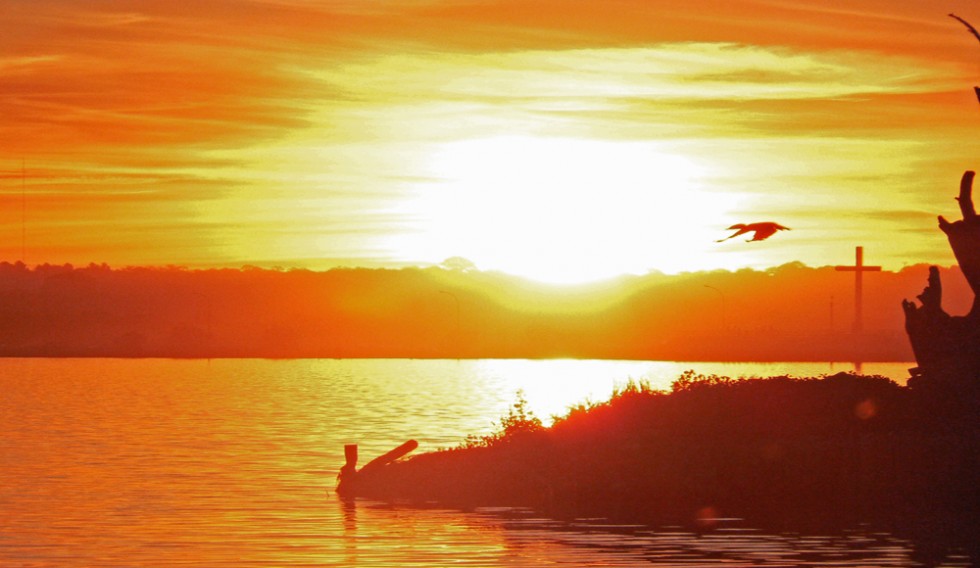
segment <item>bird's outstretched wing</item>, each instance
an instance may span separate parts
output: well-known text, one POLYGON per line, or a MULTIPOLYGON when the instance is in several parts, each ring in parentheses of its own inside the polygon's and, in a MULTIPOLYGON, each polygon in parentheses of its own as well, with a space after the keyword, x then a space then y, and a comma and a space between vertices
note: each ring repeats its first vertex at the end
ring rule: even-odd
POLYGON ((717 240, 716 242, 723 242, 730 239, 746 233, 752 230, 749 225, 738 224, 730 227, 726 230, 737 230, 736 232, 729 236, 725 238, 717 240))
POLYGON ((726 238, 715 242, 722 242, 745 233, 752 232, 754 233, 753 237, 746 242, 765 240, 780 230, 791 230, 789 228, 773 222, 755 222, 757 223, 739 224, 729 227, 729 230, 738 229, 738 231, 726 238))

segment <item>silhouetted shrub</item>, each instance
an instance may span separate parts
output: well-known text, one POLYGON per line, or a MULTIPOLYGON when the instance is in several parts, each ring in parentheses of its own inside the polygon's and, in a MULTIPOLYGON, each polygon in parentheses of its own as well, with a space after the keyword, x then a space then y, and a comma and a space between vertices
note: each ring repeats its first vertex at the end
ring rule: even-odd
POLYGON ((521 395, 492 435, 471 439, 461 448, 422 455, 394 464, 364 486, 365 494, 467 505, 518 505, 535 507, 554 515, 579 515, 684 521, 704 507, 764 522, 835 523, 862 520, 901 520, 975 514, 980 507, 980 490, 975 483, 980 438, 975 405, 943 406, 885 378, 841 373, 821 378, 785 377, 734 379, 685 372, 668 392, 657 391, 642 383, 628 383, 605 402, 580 404, 546 428, 529 412, 521 395))
POLYGON ((731 378, 726 376, 697 374, 694 370, 685 370, 681 376, 672 383, 672 392, 680 392, 702 387, 711 386, 726 385, 732 382, 731 378))
POLYGON ((463 445, 464 448, 491 447, 500 443, 508 443, 542 431, 544 427, 541 421, 528 407, 528 403, 522 389, 516 392, 517 399, 509 409, 507 414, 502 418, 498 428, 492 433, 481 436, 469 435, 463 445))

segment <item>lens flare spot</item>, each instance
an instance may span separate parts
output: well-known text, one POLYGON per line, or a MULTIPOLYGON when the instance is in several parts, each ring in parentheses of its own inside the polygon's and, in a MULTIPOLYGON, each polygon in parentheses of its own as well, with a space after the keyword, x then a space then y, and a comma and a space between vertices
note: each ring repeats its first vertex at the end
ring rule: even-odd
POLYGON ((709 505, 698 509, 695 513, 695 522, 698 528, 702 530, 709 530, 715 528, 719 521, 720 516, 718 510, 714 507, 709 505))
POLYGON ((857 417, 862 420, 868 420, 875 417, 877 413, 877 405, 875 401, 871 399, 867 399, 862 401, 855 406, 854 412, 857 417))

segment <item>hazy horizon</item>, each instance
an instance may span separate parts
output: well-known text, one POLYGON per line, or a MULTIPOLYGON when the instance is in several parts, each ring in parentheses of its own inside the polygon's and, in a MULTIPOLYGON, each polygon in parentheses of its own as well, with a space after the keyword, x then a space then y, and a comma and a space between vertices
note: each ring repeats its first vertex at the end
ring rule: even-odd
MULTIPOLYGON (((558 282, 510 272, 500 269, 485 269, 473 263, 465 268, 448 264, 452 259, 431 263, 392 263, 334 264, 323 267, 314 267, 295 264, 264 262, 260 261, 238 264, 129 264, 115 265, 102 261, 26 263, 18 259, 0 259, 1 265, 21 266, 29 270, 45 267, 83 269, 90 267, 106 268, 117 271, 132 270, 157 270, 216 271, 227 270, 238 271, 257 270, 273 272, 303 271, 321 273, 337 270, 417 270, 440 269, 449 272, 471 272, 500 275, 525 281, 530 284, 560 288, 588 287, 617 281, 626 278, 641 278, 649 276, 660 276, 671 277, 718 273, 757 272, 769 272, 786 267, 799 267, 813 269, 824 269, 839 266, 854 266, 854 252, 852 248, 850 259, 844 258, 838 264, 811 265, 799 260, 792 260, 778 264, 757 267, 753 266, 734 268, 717 268, 677 271, 665 271, 656 269, 635 273, 624 273, 587 280, 568 282, 558 282)), ((959 269, 955 259, 947 265, 927 262, 905 263, 897 267, 882 267, 881 271, 895 273, 927 266, 936 266, 942 270, 959 269)), ((876 265, 866 258, 865 265, 876 265)))
MULTIPOLYGON (((672 275, 650 274, 576 285, 545 284, 500 272, 439 268, 297 270, 249 268, 192 270, 181 267, 131 267, 43 265, 36 267, 0 262, 0 311, 6 315, 0 327, 0 355, 52 356, 309 357, 525 358, 570 357, 592 359, 696 360, 909 361, 913 357, 905 334, 902 301, 919 295, 927 279, 928 264, 864 275, 863 333, 854 331, 854 273, 791 263, 765 270, 710 271, 672 275)), ((968 312, 973 296, 958 267, 943 268, 944 306, 953 315, 968 312)))

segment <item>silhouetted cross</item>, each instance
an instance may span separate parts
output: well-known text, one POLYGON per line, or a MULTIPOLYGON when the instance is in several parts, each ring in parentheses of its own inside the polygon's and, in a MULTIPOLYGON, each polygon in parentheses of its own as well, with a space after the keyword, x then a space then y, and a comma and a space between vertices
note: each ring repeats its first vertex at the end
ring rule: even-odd
POLYGON ((863 246, 856 246, 856 258, 854 266, 835 266, 836 271, 851 271, 855 272, 855 320, 853 326, 855 333, 863 330, 863 308, 862 304, 863 290, 863 285, 862 276, 863 272, 881 271, 881 266, 867 266, 863 264, 863 246))

